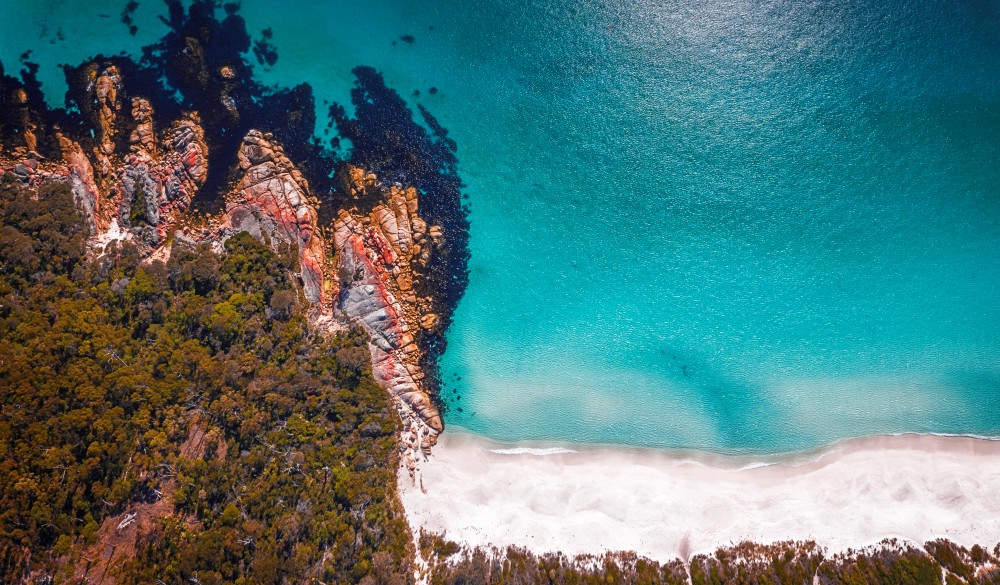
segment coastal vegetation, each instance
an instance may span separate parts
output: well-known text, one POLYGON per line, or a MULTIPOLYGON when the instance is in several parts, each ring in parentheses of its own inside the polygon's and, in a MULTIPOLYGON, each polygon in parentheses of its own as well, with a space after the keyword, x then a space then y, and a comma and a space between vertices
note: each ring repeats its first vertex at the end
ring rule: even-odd
POLYGON ((300 293, 289 280, 295 256, 278 254, 243 233, 228 240, 221 255, 196 247, 173 254, 169 262, 140 263, 130 244, 116 245, 98 259, 87 258, 86 231, 66 185, 48 184, 34 191, 5 178, 0 189, 0 500, 0 572, 3 582, 55 582, 206 583, 359 582, 367 578, 401 583, 412 554, 408 529, 395 490, 397 418, 384 391, 372 380, 365 341, 357 334, 320 338, 308 329, 300 293))
POLYGON ((991 553, 978 545, 969 550, 943 539, 925 543, 924 550, 893 540, 887 540, 866 549, 828 556, 814 542, 783 542, 768 544, 746 542, 720 548, 710 555, 698 554, 686 562, 677 559, 663 564, 628 553, 608 553, 602 556, 585 555, 573 558, 560 554, 540 554, 518 547, 496 549, 468 548, 435 534, 421 533, 420 550, 430 565, 430 582, 436 585, 481 584, 530 584, 595 585, 604 584, 667 585, 690 583, 694 585, 810 585, 817 582, 823 585, 923 585, 1000 584, 1000 545, 991 553))

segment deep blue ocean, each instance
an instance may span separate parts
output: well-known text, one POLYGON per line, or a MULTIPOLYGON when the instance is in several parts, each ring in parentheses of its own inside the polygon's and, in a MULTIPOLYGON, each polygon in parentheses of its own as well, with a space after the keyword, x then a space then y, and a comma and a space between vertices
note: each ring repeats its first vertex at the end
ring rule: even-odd
MULTIPOLYGON (((241 12, 254 39, 269 27, 280 59, 257 72, 268 82, 313 85, 322 117, 329 101, 348 103, 354 65, 374 65, 410 103, 428 107, 455 139, 471 212, 471 280, 450 332, 443 366, 449 425, 502 441, 532 440, 691 448, 725 452, 777 452, 815 447, 845 437, 883 433, 924 432, 1000 435, 1000 2, 992 1, 644 1, 385 0, 324 2, 243 0, 241 12)), ((6 1, 0 25, 0 58, 10 73, 28 48, 51 100, 65 92, 59 63, 78 63, 93 53, 135 49, 163 35, 161 2, 142 0, 135 14, 136 36, 119 20, 125 2, 6 1)))

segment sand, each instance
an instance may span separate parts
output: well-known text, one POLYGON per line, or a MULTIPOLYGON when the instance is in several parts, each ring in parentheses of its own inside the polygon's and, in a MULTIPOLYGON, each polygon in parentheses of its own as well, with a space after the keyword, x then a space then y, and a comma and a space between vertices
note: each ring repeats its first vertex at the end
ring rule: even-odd
POLYGON ((419 464, 419 481, 413 482, 403 469, 399 478, 402 498, 411 526, 445 534, 449 539, 475 546, 521 545, 536 552, 591 553, 629 549, 661 562, 714 551, 718 547, 742 541, 814 540, 832 553, 877 543, 888 536, 920 543, 942 536, 963 545, 1000 543, 1000 440, 922 435, 887 436, 845 441, 828 448, 768 462, 752 458, 562 445, 499 445, 471 435, 446 431, 430 459, 419 464))

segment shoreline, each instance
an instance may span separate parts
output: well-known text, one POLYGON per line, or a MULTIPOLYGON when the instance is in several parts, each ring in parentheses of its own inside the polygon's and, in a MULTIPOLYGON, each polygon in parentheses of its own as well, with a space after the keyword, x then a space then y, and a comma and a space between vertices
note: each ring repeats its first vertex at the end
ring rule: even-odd
POLYGON ((490 438, 464 428, 451 425, 445 430, 455 443, 473 442, 497 455, 531 455, 540 456, 579 453, 625 453, 697 463, 710 463, 715 466, 731 469, 777 465, 799 465, 816 461, 833 454, 846 450, 889 445, 898 449, 925 449, 932 446, 945 450, 984 449, 1000 449, 1000 435, 994 436, 971 434, 924 432, 911 432, 889 433, 841 438, 823 445, 794 450, 772 452, 754 451, 731 451, 691 448, 663 447, 609 443, 572 442, 560 440, 540 440, 532 439, 507 442, 490 438))
POLYGON ((469 547, 521 546, 535 553, 560 552, 570 555, 630 551, 660 562, 689 558, 746 540, 766 544, 779 541, 812 540, 832 554, 876 544, 888 537, 923 545, 926 541, 944 537, 963 546, 978 544, 991 548, 1000 541, 1000 491, 990 488, 1000 484, 1000 440, 993 438, 928 434, 884 435, 847 439, 819 449, 772 456, 724 455, 707 452, 536 442, 503 445, 467 432, 444 432, 430 459, 419 462, 416 482, 403 470, 398 476, 400 496, 412 529, 439 533, 469 547))

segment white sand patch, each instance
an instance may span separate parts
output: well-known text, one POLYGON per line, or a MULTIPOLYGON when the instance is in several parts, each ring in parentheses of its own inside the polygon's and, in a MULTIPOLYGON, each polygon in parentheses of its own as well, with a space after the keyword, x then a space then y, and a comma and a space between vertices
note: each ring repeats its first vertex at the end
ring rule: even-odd
POLYGON ((430 460, 418 466, 426 494, 402 472, 400 476, 401 495, 412 527, 445 533, 451 539, 471 545, 520 545, 537 552, 598 553, 608 550, 632 550, 656 560, 669 560, 745 540, 764 542, 813 539, 833 552, 875 543, 888 536, 920 542, 943 536, 963 545, 994 545, 1000 537, 1000 442, 973 438, 912 435, 877 437, 842 442, 824 451, 790 457, 764 465, 752 458, 605 448, 502 446, 471 435, 448 431, 441 438, 430 460))
POLYGON ((127 237, 129 235, 127 231, 123 231, 119 226, 117 218, 113 218, 107 230, 96 237, 95 244, 102 251, 107 245, 113 241, 124 241, 127 237))

